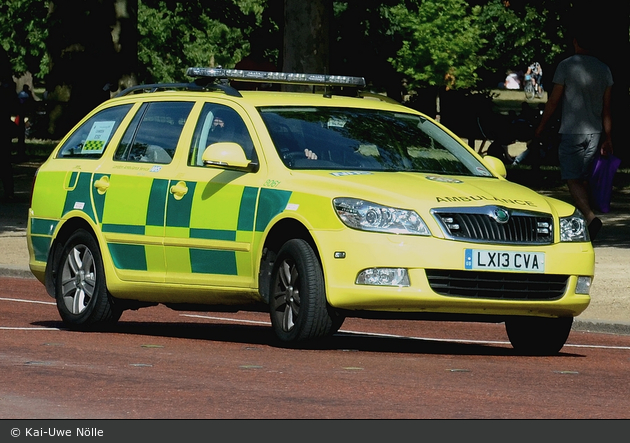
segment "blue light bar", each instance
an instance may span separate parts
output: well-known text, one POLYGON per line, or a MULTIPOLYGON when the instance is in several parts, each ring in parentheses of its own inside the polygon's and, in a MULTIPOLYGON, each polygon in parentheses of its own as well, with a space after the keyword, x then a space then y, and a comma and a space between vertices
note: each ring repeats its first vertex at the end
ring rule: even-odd
POLYGON ((244 70, 217 68, 210 68, 192 67, 187 69, 187 75, 191 77, 201 77, 219 79, 226 79, 268 83, 296 84, 309 85, 348 86, 361 87, 365 87, 366 83, 363 77, 340 76, 320 74, 294 73, 259 71, 244 70))

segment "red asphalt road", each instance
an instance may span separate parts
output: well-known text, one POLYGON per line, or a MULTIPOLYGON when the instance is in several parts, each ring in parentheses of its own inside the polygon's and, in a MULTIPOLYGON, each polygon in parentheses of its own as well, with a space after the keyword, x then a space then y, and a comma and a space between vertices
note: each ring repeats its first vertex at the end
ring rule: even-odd
POLYGON ((276 344, 266 313, 211 313, 177 312, 161 306, 125 312, 113 332, 77 332, 64 329, 53 301, 36 280, 0 278, 0 419, 233 419, 237 418, 260 419, 465 419, 500 418, 525 419, 630 418, 630 337, 573 331, 559 357, 520 357, 511 348, 502 324, 476 324, 445 322, 346 320, 341 332, 315 349, 287 349, 276 344))

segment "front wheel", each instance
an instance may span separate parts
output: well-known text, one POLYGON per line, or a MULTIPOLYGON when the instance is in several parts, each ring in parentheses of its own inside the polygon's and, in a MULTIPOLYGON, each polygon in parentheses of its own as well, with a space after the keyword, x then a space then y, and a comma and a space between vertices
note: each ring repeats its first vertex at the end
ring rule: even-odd
POLYGON ((101 324, 114 323, 119 319, 122 312, 114 306, 113 300, 106 287, 104 270, 100 250, 96 241, 92 235, 83 229, 78 229, 67 241, 64 246, 57 265, 56 292, 56 299, 58 310, 62 319, 71 326, 82 327, 101 324))
POLYGON ((524 90, 525 96, 527 100, 530 100, 534 98, 535 93, 533 84, 530 82, 529 82, 525 85, 524 90))
POLYGON ((336 331, 341 324, 331 313, 327 304, 323 274, 321 265, 314 251, 306 241, 299 239, 292 239, 283 245, 278 254, 272 270, 270 292, 270 313, 272 326, 277 337, 282 341, 295 343, 327 336, 336 331))
POLYGON ((528 355, 553 355, 558 353, 564 345, 570 333, 573 321, 573 317, 548 318, 540 317, 518 317, 516 318, 508 319, 505 324, 508 337, 514 349, 521 353, 528 355))

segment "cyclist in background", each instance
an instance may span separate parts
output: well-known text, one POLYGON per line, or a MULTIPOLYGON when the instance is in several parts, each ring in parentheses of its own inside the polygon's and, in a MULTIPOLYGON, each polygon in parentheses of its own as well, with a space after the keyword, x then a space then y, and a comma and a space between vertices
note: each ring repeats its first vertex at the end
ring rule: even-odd
POLYGON ((537 62, 532 62, 529 66, 527 70, 526 75, 530 75, 533 81, 534 86, 536 95, 542 95, 543 91, 542 82, 542 69, 541 65, 537 62))

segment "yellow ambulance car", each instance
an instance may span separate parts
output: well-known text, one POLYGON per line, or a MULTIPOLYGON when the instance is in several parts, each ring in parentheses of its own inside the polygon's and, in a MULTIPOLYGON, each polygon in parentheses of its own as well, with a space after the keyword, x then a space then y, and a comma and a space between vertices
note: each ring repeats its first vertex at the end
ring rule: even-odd
POLYGON ((574 207, 506 180, 504 166, 497 158, 481 157, 441 124, 407 107, 361 93, 363 78, 190 67, 191 83, 134 86, 97 107, 68 133, 37 172, 29 215, 28 238, 31 270, 56 300, 60 316, 70 327, 85 328, 117 321, 124 310, 160 304, 179 310, 267 310, 280 340, 294 344, 335 334, 346 317, 395 318, 503 322, 513 347, 526 354, 556 354, 565 344, 574 318, 587 308, 594 269, 594 253, 582 215, 574 207), (227 83, 233 79, 257 82, 310 85, 312 92, 239 91, 227 83))

